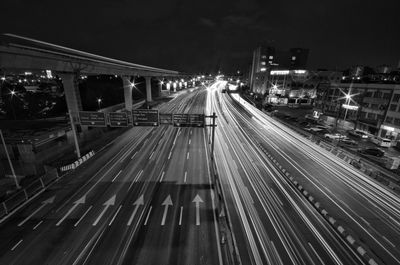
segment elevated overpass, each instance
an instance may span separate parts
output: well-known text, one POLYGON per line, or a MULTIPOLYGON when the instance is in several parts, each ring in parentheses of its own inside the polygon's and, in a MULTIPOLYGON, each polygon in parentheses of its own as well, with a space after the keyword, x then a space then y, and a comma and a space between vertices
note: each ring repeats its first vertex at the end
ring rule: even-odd
POLYGON ((145 77, 146 83, 146 101, 152 101, 151 88, 151 77, 157 77, 178 76, 181 74, 177 71, 169 70, 132 63, 85 52, 57 45, 34 39, 7 33, 0 36, 0 70, 51 70, 55 72, 61 77, 64 87, 68 109, 70 113, 77 113, 82 109, 82 105, 79 93, 78 82, 79 75, 93 75, 97 74, 118 75, 122 77, 124 87, 125 107, 128 111, 132 109, 132 84, 130 80, 132 76, 140 76, 145 77))

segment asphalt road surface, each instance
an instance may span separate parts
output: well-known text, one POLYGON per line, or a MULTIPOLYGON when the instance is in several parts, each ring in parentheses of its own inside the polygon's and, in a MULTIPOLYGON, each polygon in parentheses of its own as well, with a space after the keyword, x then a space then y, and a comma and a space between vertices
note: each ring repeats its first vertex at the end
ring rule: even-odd
MULTIPOLYGON (((149 264, 222 264, 218 227, 216 220, 214 196, 211 182, 205 131, 203 128, 177 128, 170 125, 162 125, 158 127, 134 127, 110 143, 104 143, 105 148, 71 174, 66 175, 23 209, 2 223, 0 227, 0 264, 149 264)), ((203 88, 179 95, 171 101, 160 106, 160 113, 204 113, 207 91, 203 88)))
POLYGON ((225 82, 218 82, 208 89, 207 112, 215 112, 218 116, 218 128, 216 134, 216 147, 215 151, 217 167, 225 192, 231 221, 239 253, 243 264, 391 264, 400 264, 400 199, 389 190, 358 171, 348 164, 274 120, 241 99, 237 93, 229 95, 220 91, 225 87, 225 82))

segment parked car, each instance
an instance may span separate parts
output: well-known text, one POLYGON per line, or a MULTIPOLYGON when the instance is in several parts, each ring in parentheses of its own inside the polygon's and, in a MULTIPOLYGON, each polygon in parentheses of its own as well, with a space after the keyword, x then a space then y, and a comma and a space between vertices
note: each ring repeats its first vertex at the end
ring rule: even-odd
POLYGON ((346 137, 342 139, 341 138, 340 143, 350 146, 357 146, 358 144, 358 142, 347 137, 346 137))
POLYGON ((385 153, 385 152, 377 148, 366 148, 368 149, 364 149, 358 150, 358 152, 363 154, 375 156, 379 157, 383 157, 385 153))
POLYGON ((381 147, 391 147, 392 143, 392 141, 390 139, 384 138, 374 136, 370 138, 370 141, 377 145, 381 147))
POLYGON ((358 137, 364 139, 368 139, 369 135, 368 137, 368 133, 365 132, 360 130, 351 130, 347 133, 349 133, 349 135, 356 137, 358 137))
POLYGON ((337 140, 346 138, 346 136, 342 134, 338 133, 330 134, 332 133, 327 133, 323 136, 327 139, 333 140, 335 139, 337 140))

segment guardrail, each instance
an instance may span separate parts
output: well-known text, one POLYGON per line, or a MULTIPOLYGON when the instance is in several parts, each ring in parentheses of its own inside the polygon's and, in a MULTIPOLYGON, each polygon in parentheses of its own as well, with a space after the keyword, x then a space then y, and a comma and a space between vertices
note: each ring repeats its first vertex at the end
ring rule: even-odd
POLYGON ((48 185, 59 178, 58 173, 56 168, 50 170, 44 175, 33 182, 27 186, 23 188, 7 199, 1 203, 0 212, 0 219, 11 213, 15 209, 19 206, 33 197, 40 192, 45 190, 48 185))
POLYGON ((60 170, 62 172, 70 170, 75 169, 85 162, 93 156, 94 156, 95 152, 92 150, 84 156, 83 156, 74 162, 72 163, 61 167, 60 170))

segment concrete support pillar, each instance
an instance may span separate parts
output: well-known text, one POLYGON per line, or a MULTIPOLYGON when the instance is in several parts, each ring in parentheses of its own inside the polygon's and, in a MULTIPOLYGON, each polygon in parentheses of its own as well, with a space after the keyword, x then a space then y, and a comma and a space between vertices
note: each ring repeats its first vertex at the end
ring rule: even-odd
POLYGON ((146 76, 145 78, 146 82, 146 100, 147 102, 151 102, 152 101, 151 86, 151 78, 150 76, 146 76))
MULTIPOLYGON (((62 73, 58 75, 61 77, 64 89, 65 96, 67 104, 69 116, 73 133, 74 140, 76 151, 77 158, 80 158, 80 151, 77 133, 75 126, 75 121, 77 120, 80 110, 82 110, 82 104, 79 91, 78 76, 76 73, 62 73)), ((82 126, 81 129, 85 131, 87 130, 87 126, 82 126)))
POLYGON ((78 82, 78 78, 77 74, 73 73, 60 73, 62 74, 58 74, 60 78, 61 77, 64 89, 65 96, 67 104, 68 110, 74 117, 77 117, 79 111, 82 110, 82 104, 80 96, 78 82))
POLYGON ((131 82, 130 81, 130 77, 128 76, 122 76, 123 86, 124 90, 125 108, 126 110, 131 111, 132 109, 132 89, 133 87, 131 82))

